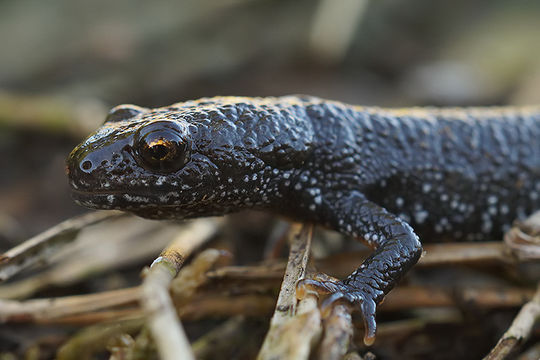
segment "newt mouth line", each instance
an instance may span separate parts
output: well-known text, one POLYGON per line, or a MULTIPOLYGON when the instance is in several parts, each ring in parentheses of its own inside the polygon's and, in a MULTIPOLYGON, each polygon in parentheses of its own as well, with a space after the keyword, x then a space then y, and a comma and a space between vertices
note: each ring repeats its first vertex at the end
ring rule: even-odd
POLYGON ((112 195, 113 196, 119 196, 128 195, 134 197, 146 197, 150 198, 159 197, 159 193, 155 191, 147 191, 115 189, 105 190, 107 189, 91 190, 87 190, 73 189, 72 187, 71 191, 73 195, 87 198, 96 197, 104 197, 112 195))

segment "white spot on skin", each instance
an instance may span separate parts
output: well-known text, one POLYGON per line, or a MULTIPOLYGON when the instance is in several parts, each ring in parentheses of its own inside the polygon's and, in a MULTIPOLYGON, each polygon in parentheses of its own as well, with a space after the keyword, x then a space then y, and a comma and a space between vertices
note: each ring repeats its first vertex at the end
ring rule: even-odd
POLYGON ((395 201, 397 207, 402 207, 404 204, 404 199, 400 197, 397 197, 395 201))
POLYGON ((488 204, 492 205, 496 203, 497 203, 498 199, 496 196, 492 195, 490 196, 489 196, 487 200, 488 202, 488 204))
POLYGON ((319 195, 315 197, 314 200, 315 204, 320 205, 322 202, 322 197, 319 195))
POLYGON ((166 180, 166 177, 162 176, 159 176, 161 177, 157 177, 159 178, 157 179, 155 184, 159 186, 163 184, 166 180))
POLYGON ((425 193, 427 193, 432 189, 431 184, 427 183, 424 183, 422 187, 422 191, 425 193))
POLYGON ((428 216, 429 215, 427 211, 418 211, 414 213, 415 220, 418 224, 422 224, 426 219, 428 216))

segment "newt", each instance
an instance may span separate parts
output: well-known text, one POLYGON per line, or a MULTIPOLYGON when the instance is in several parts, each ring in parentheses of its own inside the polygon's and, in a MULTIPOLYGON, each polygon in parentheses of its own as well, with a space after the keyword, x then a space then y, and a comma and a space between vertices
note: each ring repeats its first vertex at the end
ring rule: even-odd
POLYGON ((67 161, 67 171, 74 199, 80 205, 97 209, 118 209, 151 219, 181 219, 224 214, 244 209, 255 209, 273 212, 295 220, 313 222, 363 241, 374 250, 353 273, 341 281, 305 279, 299 284, 329 294, 323 306, 339 300, 355 305, 363 315, 366 331, 364 340, 368 345, 374 341, 376 328, 376 307, 397 282, 418 260, 422 252, 421 239, 449 237, 460 240, 479 240, 501 236, 513 220, 523 218, 540 208, 540 107, 416 108, 395 109, 355 106, 308 96, 286 96, 265 98, 227 97, 204 98, 152 109, 131 105, 120 105, 111 110, 104 124, 73 150, 67 161))

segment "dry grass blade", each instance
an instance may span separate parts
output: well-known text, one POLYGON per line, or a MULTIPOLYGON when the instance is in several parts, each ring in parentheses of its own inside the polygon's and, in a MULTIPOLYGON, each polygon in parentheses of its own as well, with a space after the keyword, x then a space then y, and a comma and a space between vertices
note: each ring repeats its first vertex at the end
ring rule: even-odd
POLYGON ((536 321, 540 320, 540 282, 539 284, 536 293, 531 301, 523 306, 510 327, 503 335, 491 352, 483 359, 487 360, 498 360, 507 358, 519 345, 523 344, 530 335, 536 321))
MULTIPOLYGON (((288 262, 274 314, 271 321, 269 329, 257 359, 278 359, 282 358, 295 359, 308 359, 310 352, 311 344, 315 342, 321 333, 321 316, 317 306, 317 298, 313 295, 306 297, 296 305, 296 283, 305 276, 311 246, 312 232, 312 225, 304 225, 299 236, 293 236, 288 262)), ((297 231, 296 226, 290 233, 294 235, 297 231)))
POLYGON ((193 301, 181 307, 179 311, 181 319, 193 321, 211 317, 226 317, 240 315, 259 317, 263 317, 270 314, 276 303, 274 297, 269 295, 256 295, 254 294, 234 296, 211 293, 202 297, 198 297, 193 301))
POLYGON ((200 219, 191 223, 161 254, 154 262, 147 274, 142 285, 141 303, 147 316, 147 322, 157 346, 161 358, 165 360, 174 359, 194 359, 189 342, 179 320, 169 293, 169 287, 173 279, 178 273, 186 258, 197 248, 210 238, 218 230, 218 222, 213 219, 200 219))
POLYGON ((450 264, 450 265, 465 264, 478 264, 495 262, 506 263, 515 261, 511 256, 510 258, 508 249, 502 241, 491 241, 490 242, 472 243, 448 243, 430 244, 423 246, 425 255, 419 261, 417 266, 430 266, 450 264))
POLYGON ((427 307, 456 306, 463 304, 473 305, 485 308, 492 308, 513 307, 522 305, 532 297, 535 291, 528 288, 511 287, 491 288, 482 288, 474 289, 469 287, 455 288, 450 290, 446 288, 432 287, 408 286, 402 286, 396 288, 386 296, 384 301, 380 306, 380 311, 394 311, 414 308, 427 307))
POLYGON ((140 287, 129 288, 99 293, 95 294, 71 296, 61 298, 37 299, 24 301, 0 300, 0 322, 36 322, 45 323, 62 321, 62 319, 76 315, 85 314, 90 314, 96 311, 137 302, 140 296, 140 287))
POLYGON ((75 239, 80 230, 85 227, 110 218, 123 215, 123 213, 107 211, 109 212, 93 212, 80 216, 69 219, 37 235, 17 246, 9 250, 0 256, 0 281, 4 281, 23 270, 37 263, 46 263, 50 256, 56 252, 59 248, 75 239))

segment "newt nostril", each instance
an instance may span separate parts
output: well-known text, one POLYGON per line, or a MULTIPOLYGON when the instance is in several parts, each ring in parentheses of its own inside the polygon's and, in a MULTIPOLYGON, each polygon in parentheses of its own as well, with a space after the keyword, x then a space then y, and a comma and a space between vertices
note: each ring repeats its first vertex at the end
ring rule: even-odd
POLYGON ((93 165, 91 161, 90 160, 86 160, 81 164, 80 168, 84 171, 87 172, 92 169, 93 165))

